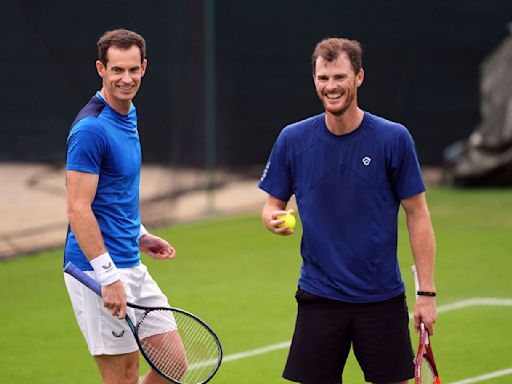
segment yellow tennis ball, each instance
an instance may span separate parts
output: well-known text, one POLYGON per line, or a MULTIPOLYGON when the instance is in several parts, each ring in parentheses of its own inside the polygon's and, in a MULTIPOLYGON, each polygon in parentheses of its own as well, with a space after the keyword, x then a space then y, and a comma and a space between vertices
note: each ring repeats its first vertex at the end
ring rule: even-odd
POLYGON ((283 217, 285 221, 282 223, 278 225, 278 227, 282 227, 286 226, 291 229, 293 230, 296 224, 296 220, 294 216, 294 215, 289 212, 287 214, 276 217, 279 219, 283 219, 283 217))

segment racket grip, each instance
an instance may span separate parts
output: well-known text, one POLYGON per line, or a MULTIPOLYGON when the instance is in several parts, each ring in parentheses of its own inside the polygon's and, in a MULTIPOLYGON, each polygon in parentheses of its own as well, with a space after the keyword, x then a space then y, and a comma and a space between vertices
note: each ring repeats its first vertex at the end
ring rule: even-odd
POLYGON ((416 299, 418 298, 417 291, 418 293, 419 287, 419 283, 416 266, 413 264, 411 267, 411 271, 413 275, 414 279, 415 291, 415 295, 416 299))
POLYGON ((101 297, 102 296, 101 287, 100 283, 95 280, 89 276, 77 267, 71 262, 68 262, 64 268, 64 272, 69 274, 96 293, 101 297))

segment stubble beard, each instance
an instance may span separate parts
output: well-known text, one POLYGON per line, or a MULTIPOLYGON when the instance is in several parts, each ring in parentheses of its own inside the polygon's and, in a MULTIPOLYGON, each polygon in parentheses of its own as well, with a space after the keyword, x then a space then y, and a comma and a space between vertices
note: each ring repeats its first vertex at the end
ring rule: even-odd
POLYGON ((345 103, 343 103, 340 107, 336 108, 329 107, 328 102, 325 101, 326 96, 324 96, 323 103, 325 111, 332 114, 333 115, 339 117, 343 115, 348 110, 354 99, 354 95, 352 94, 348 94, 345 103))
POLYGON ((325 110, 335 116, 339 117, 343 115, 348 109, 349 105, 345 105, 338 109, 330 109, 328 108, 324 105, 325 110))

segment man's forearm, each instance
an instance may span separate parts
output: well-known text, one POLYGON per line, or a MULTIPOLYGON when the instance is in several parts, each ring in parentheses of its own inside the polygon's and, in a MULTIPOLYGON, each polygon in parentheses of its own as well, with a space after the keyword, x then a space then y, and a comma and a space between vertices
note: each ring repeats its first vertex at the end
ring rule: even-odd
POLYGON ((82 251, 89 260, 91 260, 98 256, 107 252, 107 251, 102 238, 100 229, 95 216, 90 207, 85 207, 75 206, 68 209, 68 217, 70 225, 82 251))
POLYGON ((419 285, 419 289, 423 291, 435 291, 434 271, 435 253, 435 238, 428 211, 414 213, 407 216, 407 223, 411 248, 418 275, 419 285))

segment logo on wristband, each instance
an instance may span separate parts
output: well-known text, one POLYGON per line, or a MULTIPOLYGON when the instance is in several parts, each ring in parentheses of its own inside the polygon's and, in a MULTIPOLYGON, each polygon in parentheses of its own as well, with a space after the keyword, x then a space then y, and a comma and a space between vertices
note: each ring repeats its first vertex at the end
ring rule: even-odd
POLYGON ((106 270, 108 270, 112 268, 112 262, 110 262, 106 265, 103 265, 102 268, 106 270))

